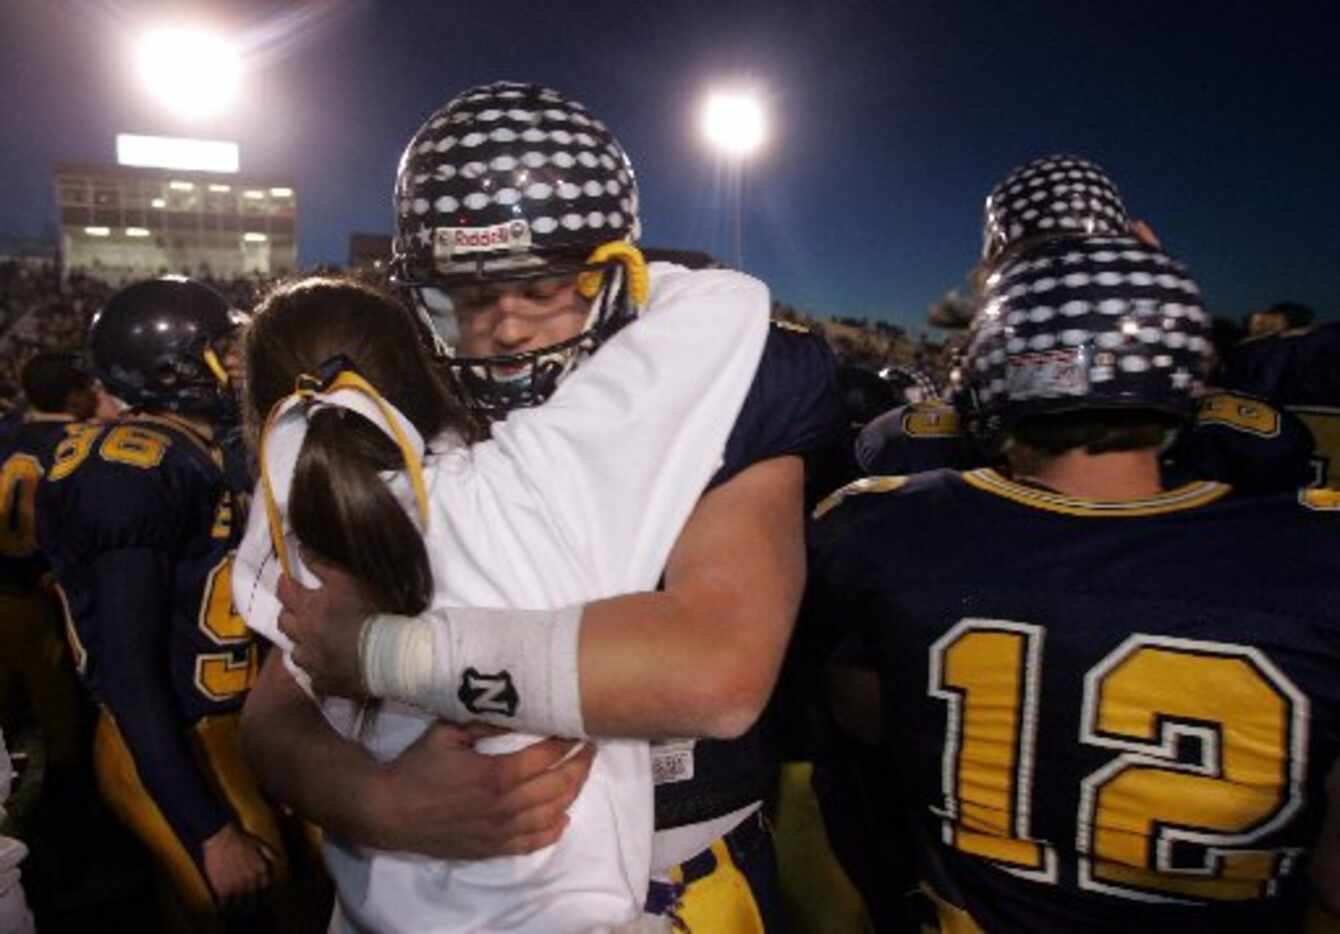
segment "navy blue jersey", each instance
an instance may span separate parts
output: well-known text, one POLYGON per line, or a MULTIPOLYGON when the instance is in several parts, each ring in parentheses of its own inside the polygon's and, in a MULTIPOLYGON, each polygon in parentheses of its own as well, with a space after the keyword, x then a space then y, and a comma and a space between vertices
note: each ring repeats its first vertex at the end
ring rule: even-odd
POLYGON ((223 825, 229 813, 206 785, 193 758, 185 730, 206 715, 238 710, 257 673, 257 652, 251 634, 232 606, 230 575, 233 552, 243 530, 232 514, 233 497, 225 478, 220 448, 182 421, 168 416, 136 415, 114 424, 85 426, 60 444, 39 496, 39 535, 56 575, 68 618, 77 667, 94 697, 111 711, 126 739, 143 780, 180 839, 198 856, 199 844, 223 825))
POLYGON ((67 427, 75 424, 70 416, 32 412, 21 417, 0 434, 0 589, 13 593, 29 593, 36 588, 48 565, 38 546, 36 518, 36 501, 39 484, 49 467, 55 448, 66 435, 67 427))
POLYGON ((1136 503, 1093 503, 1010 482, 992 470, 862 480, 828 503, 816 526, 812 573, 830 624, 869 629, 878 647, 889 765, 901 774, 924 848, 923 873, 933 887, 991 931, 1101 931, 1274 930, 1304 904, 1307 860, 1324 805, 1324 779, 1340 753, 1340 627, 1333 610, 1340 571, 1340 497, 1328 490, 1243 498, 1217 482, 1195 482, 1136 503))
MULTIPOLYGON (((835 358, 821 337, 791 326, 773 324, 753 382, 726 445, 724 463, 709 486, 721 485, 753 464, 775 457, 794 455, 805 456, 841 438, 845 430, 845 414, 838 384, 835 358)), ((656 826, 660 828, 680 826, 719 816, 766 796, 775 785, 775 756, 766 743, 762 724, 757 724, 743 736, 731 741, 697 740, 689 751, 678 742, 657 747, 656 826)))
POLYGON ((1224 381, 1226 386, 1253 394, 1298 415, 1311 431, 1315 441, 1313 485, 1340 489, 1340 323, 1328 323, 1305 329, 1293 330, 1243 341, 1230 356, 1224 381))
POLYGON ((774 321, 771 325, 762 356, 749 391, 728 438, 722 466, 709 482, 708 489, 723 483, 756 462, 787 455, 807 455, 837 441, 843 434, 846 422, 835 358, 823 338, 796 325, 774 321))
POLYGON ((946 401, 933 399, 901 406, 874 419, 863 428, 855 441, 855 458, 865 474, 878 475, 903 475, 943 468, 964 469, 980 465, 983 459, 968 436, 961 431, 959 415, 953 405, 946 401))

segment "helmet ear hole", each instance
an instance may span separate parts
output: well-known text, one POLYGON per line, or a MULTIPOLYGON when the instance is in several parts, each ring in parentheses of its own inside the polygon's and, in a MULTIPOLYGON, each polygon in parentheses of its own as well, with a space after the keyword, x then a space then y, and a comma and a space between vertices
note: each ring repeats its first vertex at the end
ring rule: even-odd
POLYGON ((178 383, 178 368, 171 359, 167 359, 159 362, 154 372, 154 381, 159 385, 165 388, 172 388, 178 383))

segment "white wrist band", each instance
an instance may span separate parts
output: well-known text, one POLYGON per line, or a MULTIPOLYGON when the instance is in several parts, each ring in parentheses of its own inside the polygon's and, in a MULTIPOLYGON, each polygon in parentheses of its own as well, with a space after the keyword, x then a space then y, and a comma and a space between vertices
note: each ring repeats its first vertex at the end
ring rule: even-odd
POLYGON ((360 667, 370 695, 420 706, 453 721, 480 720, 519 731, 574 737, 585 737, 578 681, 578 647, 582 606, 555 610, 437 609, 413 618, 379 613, 365 622, 360 641, 360 667))

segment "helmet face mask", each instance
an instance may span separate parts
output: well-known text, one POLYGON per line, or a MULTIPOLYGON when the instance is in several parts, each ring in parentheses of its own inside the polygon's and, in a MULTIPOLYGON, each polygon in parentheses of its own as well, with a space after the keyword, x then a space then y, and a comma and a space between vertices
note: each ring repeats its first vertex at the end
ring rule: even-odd
POLYGON ((608 274, 617 263, 592 262, 592 253, 609 242, 635 243, 639 233, 637 182, 623 147, 582 105, 540 85, 501 82, 466 90, 433 114, 409 142, 399 165, 395 194, 396 232, 393 243, 392 282, 409 291, 422 322, 433 330, 436 347, 452 371, 468 405, 494 418, 512 407, 541 403, 577 362, 633 316, 621 278, 608 274), (599 271, 607 272, 585 333, 538 350, 504 357, 463 359, 454 356, 455 327, 449 292, 463 286, 599 271))
POLYGON ((584 324, 569 337, 533 350, 485 356, 464 356, 454 352, 444 360, 452 383, 473 410, 489 419, 502 419, 510 410, 538 405, 548 399, 563 378, 629 320, 627 315, 614 311, 616 307, 627 308, 626 290, 621 282, 621 270, 607 271, 609 282, 593 302, 584 324))
POLYGON ((182 277, 165 277, 133 284, 116 293, 94 318, 89 339, 95 369, 109 393, 136 407, 218 418, 228 415, 234 401, 216 354, 216 344, 231 335, 237 323, 225 299, 207 285, 182 277))

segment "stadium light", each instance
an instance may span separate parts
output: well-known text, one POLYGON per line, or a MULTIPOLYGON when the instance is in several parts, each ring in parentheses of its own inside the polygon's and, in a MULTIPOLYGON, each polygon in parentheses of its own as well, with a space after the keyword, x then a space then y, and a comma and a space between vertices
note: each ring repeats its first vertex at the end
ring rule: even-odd
POLYGON ((177 116, 188 119, 205 118, 219 113, 235 98, 240 83, 241 63, 239 54, 225 39, 198 29, 184 28, 166 28, 146 35, 138 48, 138 70, 150 93, 177 116))
POLYGON ((718 90, 708 95, 702 110, 701 126, 705 139, 720 154, 726 158, 734 171, 736 187, 734 200, 735 267, 743 270, 743 227, 744 167, 746 160, 760 149, 766 139, 766 121, 763 102, 758 94, 748 90, 718 90))
POLYGON ((702 127, 709 144, 732 159, 746 159, 760 148, 766 136, 766 121, 762 102, 756 94, 746 91, 719 91, 709 94, 703 110, 702 127))

